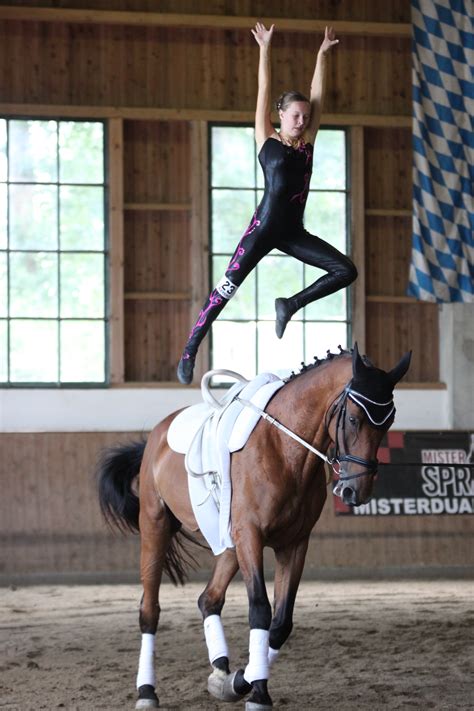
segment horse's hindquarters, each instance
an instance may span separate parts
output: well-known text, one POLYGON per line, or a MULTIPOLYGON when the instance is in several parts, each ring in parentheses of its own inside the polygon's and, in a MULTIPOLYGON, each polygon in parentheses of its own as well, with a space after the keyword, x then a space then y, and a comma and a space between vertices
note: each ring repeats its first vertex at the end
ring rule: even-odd
POLYGON ((153 462, 153 478, 156 491, 160 497, 186 529, 190 531, 198 531, 198 525, 192 509, 189 493, 187 475, 184 464, 184 456, 176 453, 166 445, 153 462))

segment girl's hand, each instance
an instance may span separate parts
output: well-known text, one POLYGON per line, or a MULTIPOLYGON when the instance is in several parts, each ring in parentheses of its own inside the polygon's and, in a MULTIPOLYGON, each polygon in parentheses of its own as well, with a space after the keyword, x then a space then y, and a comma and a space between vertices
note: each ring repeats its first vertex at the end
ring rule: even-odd
POLYGON ((268 47, 270 44, 274 28, 273 24, 268 31, 262 23, 258 23, 255 25, 255 29, 250 29, 260 47, 268 47))
POLYGON ((331 27, 325 27, 325 35, 319 51, 325 54, 335 45, 339 44, 339 40, 335 36, 335 30, 331 27))

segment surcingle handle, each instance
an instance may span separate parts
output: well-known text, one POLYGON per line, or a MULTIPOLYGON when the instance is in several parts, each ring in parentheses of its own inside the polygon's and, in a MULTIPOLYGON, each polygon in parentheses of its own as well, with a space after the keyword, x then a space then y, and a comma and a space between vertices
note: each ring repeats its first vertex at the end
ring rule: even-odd
POLYGON ((214 369, 205 373, 201 381, 201 392, 204 401, 214 409, 221 410, 227 403, 223 403, 214 396, 210 390, 210 382, 213 376, 219 375, 229 377, 243 383, 247 383, 249 382, 245 377, 238 373, 230 370, 222 369, 214 369))

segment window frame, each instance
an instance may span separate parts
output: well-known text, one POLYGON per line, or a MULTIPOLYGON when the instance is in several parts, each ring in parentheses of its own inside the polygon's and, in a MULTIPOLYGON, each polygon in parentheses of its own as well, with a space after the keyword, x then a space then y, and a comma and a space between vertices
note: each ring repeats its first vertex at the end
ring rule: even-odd
MULTIPOLYGON (((39 389, 49 390, 66 389, 104 389, 110 387, 110 250, 109 209, 109 121, 104 117, 8 114, 1 114, 0 118, 6 122, 6 152, 8 161, 9 127, 10 121, 45 122, 56 122, 58 139, 61 123, 96 123, 102 125, 103 182, 99 183, 70 183, 60 180, 59 167, 59 140, 56 148, 57 180, 49 182, 19 181, 11 181, 9 169, 4 183, 7 187, 7 217, 6 221, 7 243, 4 251, 7 256, 7 315, 0 318, 7 323, 6 345, 7 355, 7 380, 0 381, 0 389, 16 390, 39 389), (58 275, 58 313, 53 317, 12 317, 10 313, 10 253, 32 252, 37 254, 45 251, 54 255, 85 253, 103 255, 103 282, 104 296, 102 317, 62 317, 60 313, 60 279, 58 275), (36 249, 12 250, 10 244, 10 204, 9 187, 11 185, 52 185, 57 187, 57 227, 59 236, 61 199, 60 192, 61 185, 70 185, 74 187, 89 186, 101 188, 103 192, 103 245, 101 250, 61 250, 59 242, 56 249, 36 249), (11 348, 10 325, 13 320, 20 321, 52 321, 58 324, 57 335, 57 359, 58 381, 11 381, 11 348), (100 381, 78 381, 60 380, 61 354, 61 337, 59 325, 64 321, 68 322, 79 321, 103 322, 104 354, 104 379, 100 381)), ((58 257, 58 274, 60 270, 60 262, 58 257)))
MULTIPOLYGON (((208 146, 208 212, 209 216, 208 237, 208 259, 209 291, 213 288, 216 281, 222 275, 213 273, 213 258, 227 256, 229 253, 215 252, 213 242, 213 191, 219 189, 254 192, 255 198, 255 208, 259 203, 258 192, 263 193, 263 187, 257 187, 257 174, 260 169, 256 147, 254 147, 254 186, 241 188, 237 187, 220 186, 216 188, 213 184, 212 167, 213 150, 212 143, 212 134, 213 128, 253 128, 253 123, 243 122, 228 122, 210 121, 207 126, 208 132, 207 142, 208 146)), ((319 131, 341 131, 344 135, 345 179, 345 189, 310 188, 309 193, 343 193, 345 197, 345 253, 350 256, 353 252, 354 245, 352 220, 353 208, 353 195, 351 178, 352 138, 351 126, 341 125, 325 124, 320 127, 319 131)), ((346 293, 346 309, 345 318, 338 320, 307 318, 304 308, 298 322, 302 324, 302 342, 303 352, 306 352, 306 333, 305 324, 310 323, 345 323, 347 345, 352 342, 354 330, 354 298, 352 288, 347 288, 346 293)), ((273 320, 260 318, 250 319, 225 318, 225 310, 219 320, 228 322, 245 323, 254 322, 256 331, 255 336, 254 362, 256 373, 260 372, 258 365, 259 352, 258 347, 258 324, 273 320)), ((216 367, 213 363, 215 338, 212 327, 209 334, 209 355, 210 367, 216 367)), ((258 290, 258 269, 256 274, 255 299, 255 312, 257 316, 258 290)), ((302 278, 304 284, 307 266, 302 264, 302 278)), ((282 253, 281 258, 293 259, 282 253)), ((268 256, 274 256, 271 251, 268 256)), ((243 224, 242 230, 246 229, 243 224)))

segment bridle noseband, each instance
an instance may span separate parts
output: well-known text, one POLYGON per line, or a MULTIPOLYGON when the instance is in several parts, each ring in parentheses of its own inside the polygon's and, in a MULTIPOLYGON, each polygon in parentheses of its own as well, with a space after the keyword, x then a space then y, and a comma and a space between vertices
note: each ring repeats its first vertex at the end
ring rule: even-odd
POLYGON ((345 424, 347 408, 347 399, 351 400, 364 411, 373 427, 379 429, 387 429, 393 419, 395 412, 395 407, 393 403, 393 397, 389 402, 378 403, 352 388, 353 381, 350 381, 335 401, 326 424, 327 429, 337 410, 334 456, 331 460, 331 466, 345 462, 357 464, 364 467, 364 471, 349 475, 345 475, 338 472, 339 482, 343 482, 366 476, 376 477, 378 467, 378 459, 365 459, 346 452, 340 453, 340 429, 342 432, 342 440, 345 451, 345 424), (374 415, 370 410, 370 405, 387 409, 381 420, 375 419, 374 415))

